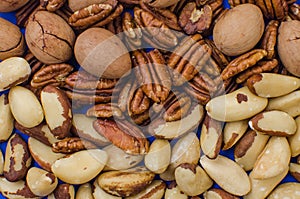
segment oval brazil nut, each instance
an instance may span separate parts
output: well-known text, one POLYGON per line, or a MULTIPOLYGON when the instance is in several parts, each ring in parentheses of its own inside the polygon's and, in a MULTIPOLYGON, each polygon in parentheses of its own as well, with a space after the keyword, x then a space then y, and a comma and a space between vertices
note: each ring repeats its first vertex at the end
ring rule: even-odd
POLYGON ((10 110, 9 104, 8 102, 8 98, 7 94, 4 94, 0 96, 0 134, 0 141, 6 141, 10 136, 13 130, 14 126, 14 119, 10 110))
POLYGON ((26 181, 29 188, 32 192, 33 193, 38 196, 46 196, 54 191, 58 183, 58 181, 56 177, 55 177, 53 173, 50 173, 42 169, 35 167, 33 167, 29 169, 26 176, 26 181))
POLYGON ((18 86, 16 86, 11 88, 8 95, 10 108, 15 120, 23 126, 29 128, 36 126, 42 122, 44 118, 44 115, 42 107, 39 101, 33 92, 28 89, 24 87, 18 86))
POLYGON ((81 184, 85 183, 89 181, 95 177, 101 172, 104 167, 106 163, 108 158, 106 152, 102 150, 98 149, 93 149, 89 150, 85 150, 73 153, 69 156, 64 157, 55 161, 51 167, 52 172, 60 179, 67 183, 74 184, 81 184))
POLYGON ((282 111, 272 110, 274 111, 265 111, 260 113, 254 117, 249 121, 249 125, 252 130, 258 131, 262 133, 277 136, 289 136, 295 134, 297 127, 295 120, 288 114, 282 111))
POLYGON ((247 87, 248 87, 250 91, 259 96, 268 98, 271 97, 277 97, 288 94, 289 93, 299 88, 300 84, 300 79, 296 77, 291 76, 272 73, 259 73, 261 74, 256 74, 247 79, 247 87))
POLYGON ((17 181, 22 179, 25 177, 28 170, 31 164, 32 159, 26 142, 22 139, 20 135, 16 134, 14 134, 9 140, 7 145, 6 148, 4 166, 4 176, 7 180, 12 181, 17 181))
POLYGON ((212 118, 216 120, 225 121, 237 121, 245 119, 252 117, 263 110, 267 105, 268 101, 267 98, 263 98, 253 94, 247 87, 243 87, 231 93, 213 98, 206 104, 206 108, 208 115, 212 118))
POLYGON ((56 87, 49 85, 45 87, 44 87, 40 94, 41 96, 41 101, 45 116, 46 121, 51 131, 54 135, 56 137, 60 139, 62 139, 68 136, 70 132, 70 129, 72 125, 72 116, 71 105, 68 99, 68 98, 62 90, 56 87))
POLYGON ((277 198, 286 199, 284 198, 292 199, 296 199, 300 198, 300 183, 292 182, 287 182, 289 183, 284 183, 280 185, 274 190, 271 193, 268 197, 268 199, 279 199, 277 198))
POLYGON ((2 91, 10 88, 15 85, 19 84, 27 80, 31 72, 31 69, 29 64, 24 58, 20 57, 13 57, 6 59, 0 63, 0 91, 2 91))

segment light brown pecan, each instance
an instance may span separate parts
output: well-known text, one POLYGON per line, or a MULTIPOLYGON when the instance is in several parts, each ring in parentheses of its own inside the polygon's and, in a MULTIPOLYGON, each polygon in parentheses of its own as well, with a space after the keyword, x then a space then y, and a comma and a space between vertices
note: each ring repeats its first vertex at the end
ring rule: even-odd
POLYGON ((165 23, 166 25, 172 29, 180 31, 181 29, 181 28, 178 24, 178 20, 176 15, 170 10, 166 8, 159 8, 153 7, 148 4, 147 5, 144 1, 140 1, 140 5, 142 9, 147 10, 145 11, 149 12, 157 18, 165 23))
POLYGON ((110 141, 116 146, 123 150, 127 153, 132 154, 144 154, 148 152, 149 150, 149 143, 148 141, 143 134, 141 130, 134 125, 125 120, 120 121, 106 120, 97 119, 93 124, 96 131, 105 137, 110 141))
POLYGON ((134 122, 135 123, 140 125, 149 119, 149 113, 148 113, 150 106, 150 100, 147 96, 138 85, 137 81, 135 81, 135 76, 128 81, 120 83, 118 86, 121 86, 122 88, 119 94, 117 103, 120 110, 131 118, 134 122))
POLYGON ((67 0, 40 0, 40 5, 48 10, 48 11, 53 12, 57 10, 63 6, 66 1, 67 0))
POLYGON ((81 150, 90 149, 96 149, 97 147, 97 146, 89 141, 83 139, 78 137, 69 137, 58 141, 52 144, 52 151, 56 153, 73 153, 81 150))
POLYGON ((218 70, 218 73, 223 69, 229 64, 229 58, 225 55, 216 47, 214 42, 212 41, 214 40, 205 39, 205 43, 209 46, 212 51, 212 55, 211 57, 214 62, 216 62, 217 68, 218 66, 217 72, 218 70))
POLYGON ((50 84, 54 86, 63 86, 65 83, 65 78, 70 74, 73 69, 73 65, 72 67, 71 65, 64 63, 60 64, 54 64, 45 66, 36 72, 34 74, 30 83, 33 88, 40 88, 50 84))
POLYGON ((114 117, 122 117, 122 112, 116 104, 108 103, 100 103, 102 104, 97 104, 93 106, 86 111, 86 115, 90 117, 111 118, 110 117, 116 116, 114 117))
POLYGON ((69 24, 74 27, 81 29, 84 29, 98 22, 97 26, 104 26, 115 18, 120 15, 123 10, 123 9, 122 5, 118 5, 118 1, 114 0, 108 0, 104 2, 99 4, 93 4, 74 12, 70 17, 69 20, 69 24))
POLYGON ((144 93, 155 102, 161 102, 165 100, 168 96, 171 88, 171 77, 169 73, 168 68, 165 64, 165 60, 159 50, 155 49, 146 54, 144 51, 134 51, 132 55, 133 62, 135 66, 134 71, 139 84, 144 93))
POLYGON ((236 83, 240 83, 244 82, 251 76, 255 74, 259 74, 259 73, 272 71, 274 68, 278 66, 278 61, 275 59, 267 61, 260 61, 254 66, 244 71, 239 74, 238 75, 236 79, 236 83))
POLYGON ((296 20, 300 20, 300 5, 296 3, 295 3, 289 6, 289 15, 292 19, 296 20))
POLYGON ((260 7, 264 15, 267 19, 276 19, 281 20, 285 19, 286 16, 288 11, 288 5, 286 1, 287 0, 256 0, 255 3, 256 5, 260 7))
POLYGON ((111 21, 105 25, 105 28, 110 31, 114 34, 118 36, 122 41, 123 37, 123 34, 119 34, 123 32, 122 19, 122 17, 120 16, 118 16, 111 21))
POLYGON ((164 22, 160 20, 150 13, 144 10, 137 7, 135 7, 134 10, 134 19, 138 26, 142 30, 143 38, 144 40, 155 48, 169 49, 177 45, 178 43, 178 39, 177 37, 164 22))
POLYGON ((267 51, 268 54, 267 54, 266 58, 269 59, 273 59, 275 56, 275 47, 277 42, 277 38, 278 32, 279 21, 275 20, 271 20, 268 24, 265 30, 264 34, 262 38, 261 48, 267 51))
POLYGON ((84 89, 90 90, 95 89, 99 90, 104 89, 110 89, 114 87, 117 84, 118 80, 116 79, 105 79, 101 78, 99 79, 83 70, 79 71, 76 71, 70 74, 65 80, 66 84, 70 87, 75 89, 79 89, 86 90, 84 89))
POLYGON ((231 8, 232 8, 238 5, 247 3, 254 4, 255 4, 255 0, 228 0, 228 2, 231 8))
POLYGON ((229 63, 226 68, 222 71, 221 76, 223 80, 224 80, 228 79, 249 68, 255 65, 256 63, 267 55, 267 51, 262 49, 254 49, 236 58, 229 63))
POLYGON ((183 40, 170 56, 168 60, 168 65, 172 70, 173 79, 173 83, 175 86, 179 86, 188 81, 192 79, 202 68, 210 57, 211 53, 211 50, 207 44, 202 39, 202 35, 197 34, 190 37, 188 37, 183 40))
POLYGON ((136 49, 142 45, 142 32, 140 28, 138 28, 136 23, 133 19, 132 15, 128 12, 125 12, 122 19, 122 25, 124 32, 126 36, 125 39, 127 44, 130 49, 136 49))
POLYGON ((21 27, 25 27, 29 18, 29 17, 34 11, 38 9, 43 9, 40 6, 40 5, 39 1, 35 0, 30 0, 27 4, 18 10, 17 9, 16 16, 16 24, 21 27))

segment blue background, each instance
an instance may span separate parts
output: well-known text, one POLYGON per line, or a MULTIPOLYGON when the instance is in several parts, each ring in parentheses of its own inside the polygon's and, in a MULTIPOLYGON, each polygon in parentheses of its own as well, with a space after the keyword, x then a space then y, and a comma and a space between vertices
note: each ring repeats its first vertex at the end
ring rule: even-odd
MULTIPOLYGON (((0 11, 0 17, 4 18, 12 22, 12 23, 16 23, 15 12, 7 13, 1 13, 0 11)), ((225 151, 221 151, 220 155, 221 154, 224 155, 232 159, 233 159, 233 149, 232 149, 225 151)), ((282 181, 281 183, 288 182, 296 182, 296 181, 289 173, 282 181)), ((3 153, 3 155, 5 154, 6 142, 2 143, 0 143, 0 148, 3 153)), ((14 130, 14 131, 22 136, 23 139, 27 141, 28 140, 28 136, 23 134, 16 130, 14 130)), ((223 0, 223 4, 225 8, 229 8, 229 5, 227 0, 223 0)), ((35 162, 33 162, 33 166, 39 167, 39 165, 35 162)), ((0 199, 5 199, 5 198, 0 192, 0 199)), ((296 162, 296 158, 292 158, 292 162, 296 162)), ((5 92, 0 92, 0 95, 7 92, 7 91, 5 92)), ((21 29, 21 30, 24 35, 24 29, 21 29)), ((214 184, 214 187, 218 187, 218 185, 214 184)), ((300 4, 300 0, 296 1, 300 4)), ((75 186, 76 189, 79 186, 75 186)), ((1 43, 1 39, 0 37, 0 41, 1 43)))

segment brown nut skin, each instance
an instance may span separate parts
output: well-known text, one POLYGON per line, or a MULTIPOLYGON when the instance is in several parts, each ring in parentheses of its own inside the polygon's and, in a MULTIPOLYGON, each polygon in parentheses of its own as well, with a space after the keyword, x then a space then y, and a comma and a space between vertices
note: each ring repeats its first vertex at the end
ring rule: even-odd
MULTIPOLYGON (((1 40, 0 45, 0 60, 3 60, 10 57, 23 55, 23 54, 25 50, 25 43, 24 38, 20 30, 17 26, 10 22, 0 17, 0 36, 1 40)), ((0 13, 1 11, 1 3, 4 1, 0 1, 0 13)))
POLYGON ((71 57, 73 53, 73 48, 75 40, 75 34, 71 28, 64 19, 57 15, 53 13, 46 11, 38 11, 31 15, 31 16, 26 27, 25 38, 29 49, 36 58, 42 62, 46 64, 53 64, 60 63, 68 61, 71 57))
MULTIPOLYGON (((1 0, 0 3, 0 12, 11 12, 16 10, 20 8, 26 4, 26 3, 30 1, 28 0, 1 0)), ((11 34, 10 36, 12 36, 11 34)))
POLYGON ((264 22, 262 13, 260 9, 256 6, 252 4, 243 4, 235 7, 224 14, 217 22, 213 30, 213 36, 216 46, 220 50, 225 54, 230 56, 234 56, 239 55, 248 51, 254 47, 259 41, 264 31, 264 22))
POLYGON ((299 41, 300 33, 300 21, 296 20, 292 20, 290 21, 282 22, 280 26, 279 27, 278 34, 279 32, 278 38, 278 42, 277 46, 278 52, 280 59, 287 70, 294 75, 300 77, 300 60, 299 56, 296 56, 298 53, 300 49, 300 39, 299 41))
POLYGON ((101 28, 89 28, 78 36, 75 45, 74 49, 75 57, 79 64, 88 72, 98 77, 113 79, 122 77, 124 75, 131 69, 131 61, 130 56, 127 49, 120 39, 109 31, 105 29, 101 28))

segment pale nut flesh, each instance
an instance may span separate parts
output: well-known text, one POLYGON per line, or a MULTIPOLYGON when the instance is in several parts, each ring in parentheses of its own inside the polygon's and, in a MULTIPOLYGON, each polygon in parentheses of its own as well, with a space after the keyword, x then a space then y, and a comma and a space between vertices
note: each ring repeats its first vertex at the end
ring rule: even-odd
POLYGON ((32 91, 24 87, 18 86, 14 86, 16 87, 11 88, 8 96, 9 100, 10 103, 9 103, 11 111, 16 121, 25 127, 29 127, 28 128, 36 126, 42 122, 44 118, 44 115, 42 107, 39 101, 32 91), (26 104, 26 106, 23 105, 26 104))
POLYGON ((6 59, 0 63, 0 91, 2 91, 10 88, 14 86, 22 83, 27 80, 31 72, 31 69, 29 64, 24 58, 20 57, 13 57, 6 59))
POLYGON ((267 106, 268 100, 253 94, 247 87, 243 87, 235 91, 228 94, 219 96, 212 99, 206 104, 206 108, 208 115, 212 118, 216 120, 229 122, 230 121, 237 121, 246 119, 251 117, 262 111, 267 106))
POLYGON ((105 165, 107 161, 107 155, 105 151, 98 149, 92 149, 90 150, 85 150, 74 153, 70 155, 57 160, 52 164, 51 169, 52 171, 57 177, 65 182, 72 184, 80 184, 85 183, 89 181, 95 177, 101 172, 105 165))
POLYGON ((288 138, 289 143, 291 150, 291 156, 294 157, 298 156, 300 153, 300 116, 298 116, 295 120, 297 125, 297 129, 295 134, 289 137, 288 138))
POLYGON ((0 116, 0 136, 0 140, 2 141, 6 141, 10 136, 13 131, 14 125, 14 119, 11 112, 8 100, 7 95, 4 94, 0 96, 0 111, 1 109, 0 116))
POLYGON ((300 183, 290 182, 288 183, 284 183, 280 185, 274 190, 272 192, 268 197, 268 199, 286 198, 295 199, 299 198, 300 196, 300 183))
POLYGON ((80 186, 77 191, 76 194, 76 195, 75 199, 94 199, 93 194, 92 185, 89 183, 85 183, 81 185, 80 186))

